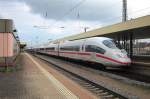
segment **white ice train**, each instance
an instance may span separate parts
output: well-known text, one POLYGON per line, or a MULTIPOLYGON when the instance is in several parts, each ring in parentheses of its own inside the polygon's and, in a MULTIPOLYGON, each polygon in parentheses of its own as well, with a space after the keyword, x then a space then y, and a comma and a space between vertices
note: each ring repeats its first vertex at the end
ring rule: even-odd
POLYGON ((95 63, 99 63, 107 67, 108 66, 114 67, 121 66, 125 66, 130 65, 131 61, 129 57, 128 58, 127 53, 126 51, 121 49, 117 47, 116 43, 112 39, 104 37, 91 37, 93 38, 80 39, 82 40, 67 41, 63 43, 60 43, 56 44, 50 43, 49 45, 37 48, 35 50, 41 53, 58 56, 61 57, 65 57, 73 59, 81 60, 95 63))

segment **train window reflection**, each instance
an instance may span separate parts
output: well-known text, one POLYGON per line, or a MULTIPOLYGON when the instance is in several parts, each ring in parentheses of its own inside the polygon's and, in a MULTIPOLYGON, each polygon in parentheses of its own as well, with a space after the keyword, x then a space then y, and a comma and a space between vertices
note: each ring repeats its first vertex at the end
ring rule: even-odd
POLYGON ((61 49, 59 50, 70 51, 79 51, 80 49, 80 47, 78 46, 64 46, 59 48, 61 49))
POLYGON ((55 50, 55 47, 48 47, 50 48, 46 48, 46 50, 55 50))
POLYGON ((113 41, 116 45, 117 48, 122 49, 123 49, 122 45, 121 44, 114 40, 113 41))
POLYGON ((85 47, 85 51, 88 52, 94 52, 104 54, 105 52, 105 50, 97 46, 93 45, 86 45, 85 47))
POLYGON ((115 49, 117 48, 115 42, 112 40, 104 40, 103 43, 104 45, 110 48, 115 49))

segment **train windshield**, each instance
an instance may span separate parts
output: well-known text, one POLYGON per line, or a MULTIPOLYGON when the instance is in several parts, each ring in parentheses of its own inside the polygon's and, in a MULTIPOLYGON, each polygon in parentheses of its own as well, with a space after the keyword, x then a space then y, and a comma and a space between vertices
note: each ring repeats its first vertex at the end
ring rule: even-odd
POLYGON ((108 47, 113 49, 117 49, 117 48, 121 49, 121 47, 118 43, 113 40, 105 40, 104 39, 103 44, 108 47))
POLYGON ((122 45, 121 44, 114 40, 112 40, 115 44, 117 48, 122 49, 123 49, 122 45))

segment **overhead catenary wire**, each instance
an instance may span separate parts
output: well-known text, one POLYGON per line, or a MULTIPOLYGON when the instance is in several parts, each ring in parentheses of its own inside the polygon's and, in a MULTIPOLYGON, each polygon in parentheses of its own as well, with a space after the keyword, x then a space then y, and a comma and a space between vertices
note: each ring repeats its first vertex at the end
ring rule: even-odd
MULTIPOLYGON (((76 9, 77 8, 83 3, 87 0, 82 0, 74 6, 65 13, 64 12, 63 16, 57 19, 56 22, 52 23, 52 25, 50 26, 35 26, 33 27, 37 27, 41 29, 49 29, 53 27, 54 25, 55 27, 55 23, 56 24, 60 21, 66 16, 76 9)), ((45 17, 49 16, 48 15, 48 13, 46 11, 45 17)))
MULTIPOLYGON (((150 9, 150 6, 148 7, 134 11, 129 13, 130 14, 132 15, 133 14, 145 11, 150 9)), ((150 16, 150 13, 149 14, 150 16)))
MULTIPOLYGON (((86 0, 83 0, 81 1, 69 10, 67 11, 69 12, 67 12, 60 18, 56 21, 56 23, 60 21, 69 14, 77 8, 83 4, 86 0)), ((121 3, 121 1, 119 1, 119 2, 111 4, 112 5, 107 6, 107 8, 115 7, 113 6, 119 3, 121 3)), ((79 13, 79 17, 80 17, 80 13, 78 12, 79 13)))
MULTIPOLYGON (((43 27, 45 26, 41 27, 37 27, 43 29, 47 29, 52 27, 56 25, 55 24, 62 20, 62 19, 72 12, 83 4, 86 0, 82 0, 74 6, 65 13, 64 13, 62 17, 60 17, 57 21, 56 19, 56 23, 55 21, 51 26, 43 27)), ((118 16, 114 17, 106 18, 103 20, 105 22, 110 21, 114 19, 120 18, 123 16, 118 16)), ((117 4, 121 2, 121 0, 118 2, 107 6, 106 8, 109 8, 110 10, 110 8, 115 6, 117 4)), ((148 8, 140 9, 141 11, 138 10, 138 11, 130 13, 133 14, 138 13, 150 8, 150 7, 146 7, 148 8)), ((48 14, 46 11, 45 17, 49 16, 48 15, 48 14)), ((25 0, 23 0, 23 1, 24 1, 25 0)), ((129 16, 130 16, 130 15, 129 14, 129 16)), ((81 16, 80 17, 81 19, 81 16)))
MULTIPOLYGON (((128 13, 128 15, 129 15, 130 19, 132 19, 132 17, 130 17, 130 15, 136 14, 137 13, 142 12, 146 10, 149 10, 150 8, 150 7, 146 7, 146 8, 141 9, 131 12, 128 13)), ((121 19, 122 18, 121 14, 120 16, 110 17, 103 20, 103 24, 105 21, 106 23, 112 21, 113 20, 114 21, 116 19, 120 18, 121 19)), ((96 24, 95 23, 95 27, 97 25, 101 25, 100 23, 96 24)), ((109 24, 104 24, 106 25, 102 25, 103 26, 104 26, 109 24)), ((101 22, 102 22, 102 21, 101 20, 101 22)), ((121 21, 120 20, 120 22, 121 22, 121 21)), ((113 23, 112 22, 112 24, 113 24, 113 23)))
POLYGON ((49 27, 51 28, 57 23, 63 19, 63 18, 69 14, 75 9, 77 8, 87 0, 83 0, 81 1, 74 6, 70 9, 61 17, 57 20, 56 21, 52 26, 49 27))
MULTIPOLYGON (((55 21, 52 26, 48 26, 47 29, 51 28, 57 24, 59 22, 65 17, 71 13, 73 11, 82 5, 86 0, 83 0, 81 1, 69 10, 67 11, 69 12, 67 12, 61 17, 57 20, 56 19, 56 23, 55 21)), ((107 8, 111 8, 120 3, 121 3, 121 1, 117 1, 119 2, 116 2, 112 4, 107 6, 107 8)), ((80 15, 79 11, 78 12, 77 19, 79 22, 80 17, 81 19, 80 15)), ((45 27, 44 29, 46 29, 45 27)), ((80 25, 80 22, 79 23, 80 25)))
MULTIPOLYGON (((104 22, 110 21, 115 19, 122 18, 122 16, 117 16, 113 17, 104 19, 104 22)), ((146 7, 148 8, 145 8, 135 11, 131 13, 131 12, 127 14, 132 14, 133 14, 141 12, 144 10, 149 9, 150 7, 146 7)), ((115 5, 122 2, 123 1, 118 1, 120 2, 115 3, 108 7, 107 8, 115 7, 113 6, 115 5)), ((70 10, 71 11, 65 14, 68 14, 74 10, 74 9, 78 7, 79 6, 75 7, 74 8, 70 10)), ((64 15, 59 21, 65 17, 67 15, 64 15)), ((82 1, 81 0, 81 2, 82 2, 82 1)), ((129 16, 130 16, 131 15, 129 15, 129 16)), ((77 15, 77 17, 78 17, 78 16, 77 15)), ((79 15, 79 17, 80 17, 80 16, 79 15)), ((57 22, 58 22, 58 21, 57 20, 57 22)))

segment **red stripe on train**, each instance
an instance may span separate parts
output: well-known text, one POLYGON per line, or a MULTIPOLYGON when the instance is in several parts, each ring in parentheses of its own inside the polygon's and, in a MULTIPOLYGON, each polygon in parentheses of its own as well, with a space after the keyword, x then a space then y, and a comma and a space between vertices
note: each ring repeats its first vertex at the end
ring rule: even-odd
POLYGON ((73 54, 86 55, 91 55, 91 53, 81 52, 59 52, 62 53, 73 54))
POLYGON ((73 54, 77 54, 77 52, 60 52, 58 53, 62 53, 73 54))
MULTIPOLYGON (((121 64, 128 65, 130 63, 128 62, 121 62, 117 60, 111 58, 98 54, 95 55, 98 57, 103 58, 108 60, 114 62, 121 64)), ((91 53, 83 52, 60 52, 62 53, 73 54, 86 55, 91 55, 91 53)))
POLYGON ((91 55, 91 53, 80 53, 82 52, 78 53, 80 55, 91 55))
POLYGON ((113 62, 117 62, 116 63, 128 65, 130 63, 128 62, 121 62, 117 60, 104 56, 100 55, 101 54, 96 54, 97 57, 103 58, 113 62))
MULTIPOLYGON (((127 65, 131 63, 127 62, 121 62, 117 60, 111 58, 98 54, 95 55, 98 57, 103 58, 108 60, 114 62, 121 64, 127 65)), ((87 52, 58 52, 61 53, 72 54, 85 55, 91 55, 91 53, 87 52)))

